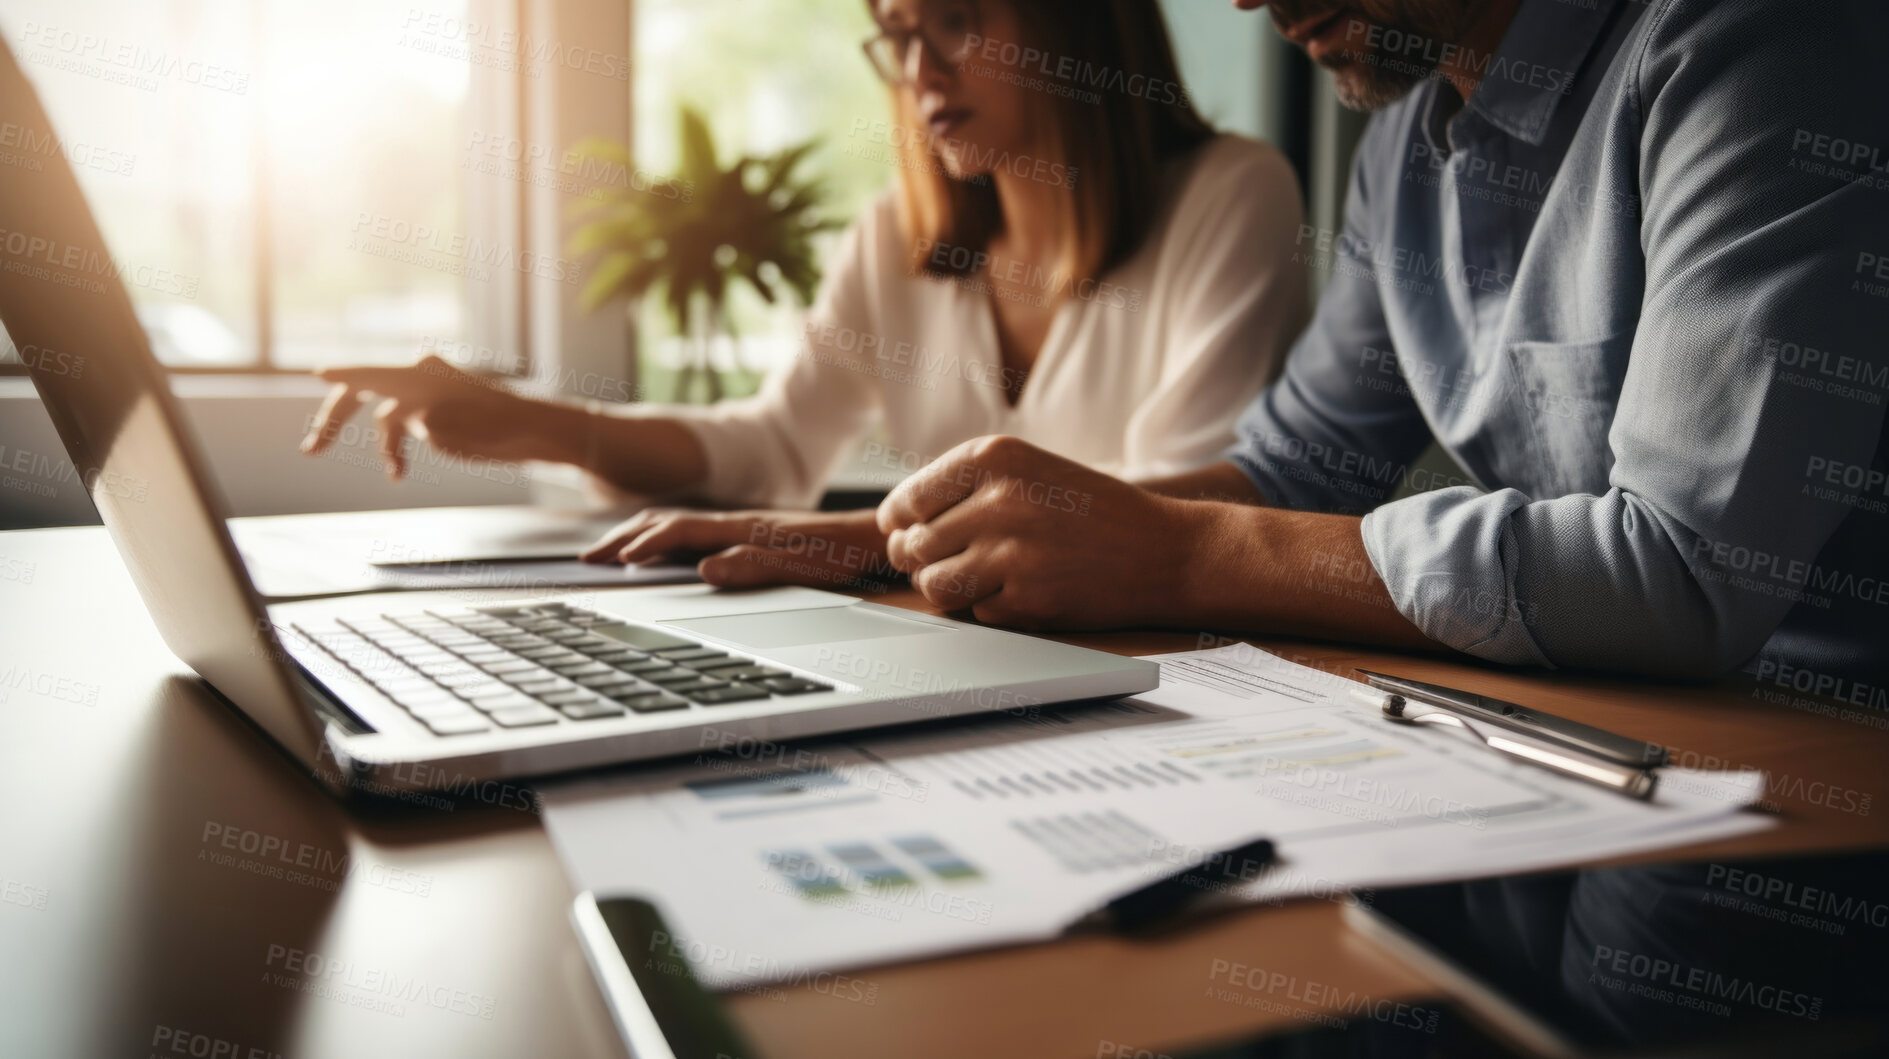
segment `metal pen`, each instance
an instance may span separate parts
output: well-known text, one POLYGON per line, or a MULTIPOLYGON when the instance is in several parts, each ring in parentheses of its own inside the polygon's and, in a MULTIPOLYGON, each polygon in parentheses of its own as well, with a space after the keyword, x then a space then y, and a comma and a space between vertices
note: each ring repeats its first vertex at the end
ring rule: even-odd
POLYGON ((1669 756, 1665 747, 1503 700, 1446 687, 1358 669, 1368 685, 1413 702, 1419 702, 1540 741, 1558 744, 1602 759, 1638 769, 1655 768, 1666 764, 1669 756))
POLYGON ((1454 727, 1468 732, 1490 749, 1581 781, 1603 787, 1628 797, 1640 800, 1650 799, 1657 787, 1657 775, 1650 771, 1591 756, 1583 752, 1515 734, 1482 731, 1477 723, 1424 704, 1415 706, 1398 694, 1383 693, 1382 711, 1385 717, 1398 723, 1454 727))

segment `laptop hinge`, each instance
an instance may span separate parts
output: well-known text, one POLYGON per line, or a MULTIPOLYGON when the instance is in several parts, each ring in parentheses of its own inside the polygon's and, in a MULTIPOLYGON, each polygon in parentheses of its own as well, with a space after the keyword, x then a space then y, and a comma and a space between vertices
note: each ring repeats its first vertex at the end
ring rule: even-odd
POLYGON ((323 721, 334 724, 350 735, 372 734, 378 731, 351 710, 298 662, 293 662, 293 673, 298 687, 302 692, 304 700, 323 721))

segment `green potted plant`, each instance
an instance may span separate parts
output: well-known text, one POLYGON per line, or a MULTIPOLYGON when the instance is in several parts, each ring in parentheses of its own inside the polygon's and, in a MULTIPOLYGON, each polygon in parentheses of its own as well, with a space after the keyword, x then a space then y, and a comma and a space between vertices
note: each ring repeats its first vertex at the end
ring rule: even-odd
POLYGON ((706 122, 698 111, 685 105, 680 112, 680 169, 669 181, 640 182, 626 146, 594 137, 578 145, 581 154, 621 167, 630 178, 579 209, 590 217, 572 234, 571 252, 594 255, 591 277, 581 296, 587 311, 621 299, 632 307, 653 293, 662 297, 686 351, 673 398, 686 401, 694 376, 702 376, 711 402, 722 397, 722 382, 709 361, 714 339, 726 335, 739 350, 739 337, 729 311, 728 298, 734 286, 746 281, 768 304, 776 303, 785 287, 809 305, 821 279, 812 237, 840 226, 818 215, 826 191, 817 179, 798 179, 793 172, 817 145, 812 140, 765 156, 743 155, 723 170, 706 122))

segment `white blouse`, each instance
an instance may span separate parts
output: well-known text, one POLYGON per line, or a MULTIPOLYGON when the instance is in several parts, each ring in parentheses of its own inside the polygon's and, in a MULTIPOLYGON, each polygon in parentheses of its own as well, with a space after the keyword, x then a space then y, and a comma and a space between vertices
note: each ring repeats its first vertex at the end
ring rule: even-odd
MULTIPOLYGON (((1015 407, 1009 405, 989 282, 981 275, 949 280, 911 274, 894 198, 885 195, 848 230, 806 321, 800 353, 754 396, 709 406, 631 405, 618 414, 675 417, 690 426, 707 451, 708 480, 688 494, 717 506, 810 508, 877 422, 885 427, 886 445, 865 445, 866 471, 888 484, 966 440, 991 433, 1013 435, 1111 474, 1133 479, 1182 473, 1212 462, 1233 442, 1237 415, 1278 370, 1309 315, 1306 275, 1292 259, 1302 217, 1299 186, 1289 163, 1270 145, 1224 134, 1172 165, 1163 207, 1138 251, 1100 281, 1076 282, 1057 312, 1015 407)), ((1056 286, 1051 276, 1017 276, 1031 290, 1056 286)))

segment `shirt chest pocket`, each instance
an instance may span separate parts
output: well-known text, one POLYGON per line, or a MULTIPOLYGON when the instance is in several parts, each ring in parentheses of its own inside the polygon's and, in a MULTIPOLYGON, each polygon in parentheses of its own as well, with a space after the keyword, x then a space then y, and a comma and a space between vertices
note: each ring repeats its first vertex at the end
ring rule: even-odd
POLYGON ((1516 342, 1506 347, 1513 388, 1504 404, 1512 428, 1508 435, 1528 441, 1528 451, 1520 454, 1514 476, 1525 491, 1538 498, 1606 492, 1613 459, 1607 438, 1619 399, 1634 332, 1630 330, 1598 341, 1572 343, 1516 342))

